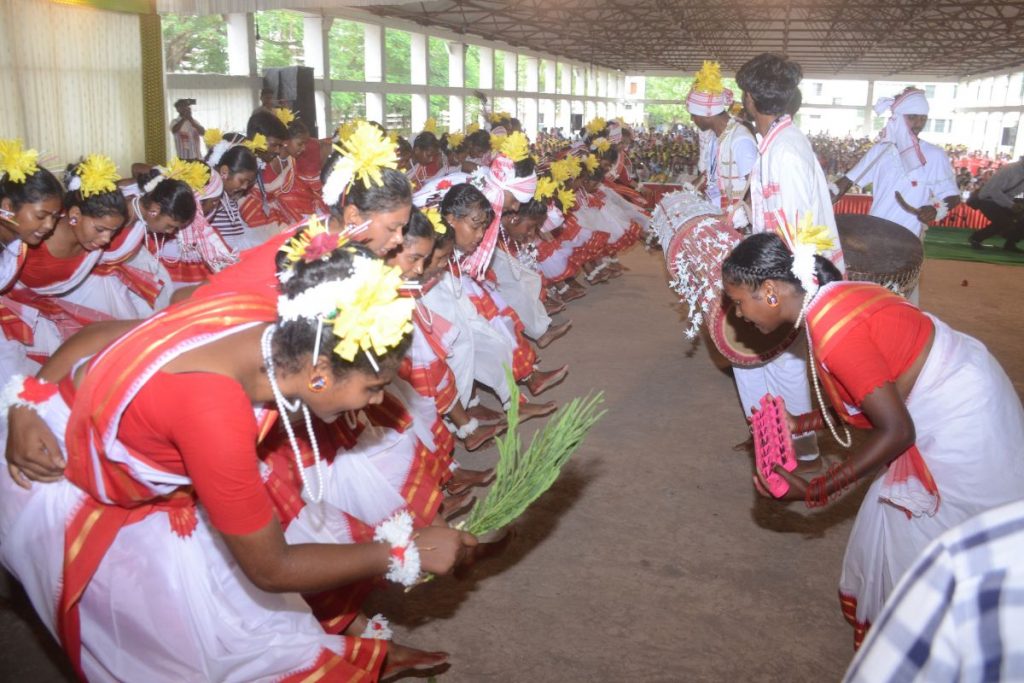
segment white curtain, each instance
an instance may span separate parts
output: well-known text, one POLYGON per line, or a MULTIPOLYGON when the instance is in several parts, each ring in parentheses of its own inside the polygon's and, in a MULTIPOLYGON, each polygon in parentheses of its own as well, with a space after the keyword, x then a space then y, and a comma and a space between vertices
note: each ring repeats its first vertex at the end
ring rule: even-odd
POLYGON ((124 176, 130 174, 130 163, 144 159, 143 114, 139 23, 136 15, 63 5, 42 0, 0 0, 0 138, 19 138, 45 156, 44 165, 52 169, 74 161, 88 153, 103 153, 113 158, 124 176))

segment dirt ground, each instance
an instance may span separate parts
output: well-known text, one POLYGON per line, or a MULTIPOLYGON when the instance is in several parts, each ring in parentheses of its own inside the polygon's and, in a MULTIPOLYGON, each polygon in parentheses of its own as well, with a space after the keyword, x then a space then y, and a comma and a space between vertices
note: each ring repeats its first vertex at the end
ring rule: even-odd
MULTIPOLYGON (((389 616, 402 643, 452 652, 451 668, 438 679, 451 683, 487 681, 834 681, 840 678, 852 654, 852 631, 840 615, 836 589, 846 539, 860 500, 856 491, 823 512, 808 513, 801 503, 786 507, 757 497, 750 482, 751 458, 731 447, 747 437, 731 379, 712 362, 705 344, 694 348, 683 336, 682 313, 666 283, 662 254, 636 249, 623 259, 631 271, 569 306, 574 331, 542 353, 545 370, 570 363, 571 376, 549 396, 559 401, 603 389, 609 411, 556 484, 517 524, 515 537, 505 554, 477 566, 468 580, 441 579, 404 594, 396 589, 376 597, 371 606, 389 616)), ((1019 295, 1024 268, 929 260, 923 273, 922 307, 983 341, 1004 367, 1020 393, 1024 393, 1024 360, 1017 335, 1024 308, 1019 295)), ((71 681, 59 654, 15 590, 0 605, 0 681, 71 681)), ((469 468, 494 464, 494 448, 460 458, 469 468)))

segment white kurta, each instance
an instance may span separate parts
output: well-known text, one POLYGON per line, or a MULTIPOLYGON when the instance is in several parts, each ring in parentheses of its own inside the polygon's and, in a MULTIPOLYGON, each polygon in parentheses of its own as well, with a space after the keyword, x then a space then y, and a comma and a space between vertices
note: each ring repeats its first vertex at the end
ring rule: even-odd
POLYGON ((851 170, 846 173, 846 177, 858 186, 872 185, 872 203, 869 214, 897 223, 920 237, 925 226, 913 215, 901 207, 895 197, 896 191, 912 206, 918 208, 943 200, 947 197, 959 195, 950 160, 944 150, 921 139, 920 144, 926 164, 910 172, 905 171, 895 145, 888 141, 881 141, 875 144, 851 170))
MULTIPOLYGON (((752 227, 754 233, 774 231, 792 247, 798 225, 809 212, 814 225, 827 226, 836 246, 840 244, 826 178, 806 136, 794 126, 789 116, 783 116, 760 141, 758 159, 751 172, 752 227)), ((762 366, 747 368, 734 367, 734 374, 745 413, 749 416, 760 397, 753 395, 765 387, 767 392, 783 398, 790 414, 808 413, 812 408, 810 384, 808 379, 806 342, 797 341, 777 358, 762 366)), ((845 270, 841 247, 824 254, 841 270, 845 270)))
POLYGON ((480 314, 469 297, 476 284, 465 274, 457 281, 450 272, 444 275, 441 281, 423 295, 422 301, 429 310, 437 312, 459 330, 459 334, 454 338, 448 363, 456 379, 459 400, 465 407, 471 403, 474 381, 478 381, 494 390, 504 405, 510 398, 510 391, 505 374, 505 366, 512 368, 516 339, 502 329, 500 323, 494 325, 480 314))
POLYGON ((497 278, 497 291, 502 297, 515 311, 523 323, 525 335, 535 340, 544 334, 550 326, 552 321, 545 309, 540 297, 542 286, 542 279, 540 274, 524 265, 504 250, 496 249, 491 266, 497 278))

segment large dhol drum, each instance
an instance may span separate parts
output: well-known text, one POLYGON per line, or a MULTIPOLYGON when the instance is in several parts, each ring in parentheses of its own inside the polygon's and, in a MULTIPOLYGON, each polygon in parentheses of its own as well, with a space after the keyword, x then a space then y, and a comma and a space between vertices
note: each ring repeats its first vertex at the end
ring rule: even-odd
POLYGON ((746 366, 762 364, 776 357, 792 343, 796 332, 791 326, 767 336, 736 316, 730 303, 724 302, 721 278, 721 264, 742 237, 717 207, 696 193, 684 190, 667 195, 658 203, 651 225, 661 241, 670 277, 670 286, 688 307, 689 328, 686 335, 693 340, 705 323, 711 340, 720 353, 732 364, 746 366))
POLYGON ((851 280, 866 281, 879 284, 906 298, 918 285, 924 258, 923 244, 919 238, 901 225, 881 218, 868 215, 840 214, 835 217, 846 264, 846 279, 851 280))

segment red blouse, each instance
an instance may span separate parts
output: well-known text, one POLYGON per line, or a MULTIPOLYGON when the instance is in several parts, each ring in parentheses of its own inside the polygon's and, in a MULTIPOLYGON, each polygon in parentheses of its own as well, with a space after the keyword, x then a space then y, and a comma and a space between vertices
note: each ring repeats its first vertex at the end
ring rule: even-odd
POLYGON ((213 525, 222 533, 239 535, 257 532, 273 519, 272 503, 262 481, 256 451, 258 428, 252 404, 238 383, 230 378, 212 373, 196 372, 178 374, 157 372, 141 389, 126 409, 118 430, 118 437, 126 446, 142 455, 160 469, 189 477, 192 481, 199 501, 208 512, 213 525))
POLYGON ((841 398, 849 405, 860 406, 866 396, 887 382, 893 382, 913 365, 930 338, 934 328, 932 320, 919 310, 910 306, 887 306, 852 324, 841 343, 837 343, 830 353, 819 360, 830 375, 835 378, 841 398))

